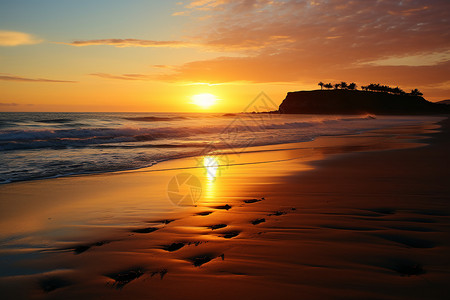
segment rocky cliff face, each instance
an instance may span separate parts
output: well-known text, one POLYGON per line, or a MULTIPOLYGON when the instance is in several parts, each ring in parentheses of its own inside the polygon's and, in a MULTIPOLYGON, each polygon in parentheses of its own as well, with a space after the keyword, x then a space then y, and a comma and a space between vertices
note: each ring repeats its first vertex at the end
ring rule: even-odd
POLYGON ((375 114, 431 114, 450 113, 450 108, 446 105, 433 103, 428 101, 421 97, 405 95, 397 95, 381 92, 376 92, 349 90, 317 90, 315 91, 307 91, 289 92, 279 107, 279 112, 286 114, 362 114, 366 113, 375 114))

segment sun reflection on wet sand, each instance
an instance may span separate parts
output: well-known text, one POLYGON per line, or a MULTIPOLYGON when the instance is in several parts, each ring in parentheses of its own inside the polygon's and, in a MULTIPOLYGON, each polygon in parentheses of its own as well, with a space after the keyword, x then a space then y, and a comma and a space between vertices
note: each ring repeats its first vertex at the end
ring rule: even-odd
POLYGON ((216 178, 218 174, 219 164, 217 157, 213 156, 205 156, 203 160, 203 164, 206 171, 206 174, 208 181, 215 181, 216 178))
POLYGON ((218 158, 215 156, 205 156, 203 159, 203 166, 205 170, 205 179, 206 177, 205 186, 205 197, 209 199, 213 199, 216 195, 215 190, 215 184, 216 180, 219 175, 220 171, 220 164, 218 158))

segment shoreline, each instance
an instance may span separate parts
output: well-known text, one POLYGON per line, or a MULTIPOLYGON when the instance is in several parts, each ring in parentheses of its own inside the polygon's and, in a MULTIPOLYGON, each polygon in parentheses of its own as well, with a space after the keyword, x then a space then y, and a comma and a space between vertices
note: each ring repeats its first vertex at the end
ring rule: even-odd
MULTIPOLYGON (((332 116, 310 115, 297 115, 302 116, 301 120, 294 118, 290 122, 291 116, 283 117, 285 123, 283 128, 290 132, 289 126, 299 127, 296 136, 292 136, 292 132, 288 133, 287 137, 272 139, 273 133, 269 120, 267 135, 263 134, 263 141, 258 141, 250 136, 241 141, 242 137, 237 138, 240 142, 232 142, 232 145, 220 142, 221 133, 217 136, 219 147, 210 144, 211 138, 205 139, 200 137, 200 142, 181 144, 174 143, 162 144, 150 144, 143 148, 138 145, 134 148, 119 148, 113 152, 107 148, 97 150, 89 148, 71 148, 70 143, 64 142, 60 145, 57 138, 66 136, 69 129, 71 135, 83 134, 79 132, 72 132, 72 127, 59 128, 45 125, 39 130, 30 132, 25 128, 21 128, 18 134, 20 140, 24 134, 33 136, 41 130, 45 133, 42 141, 30 142, 34 145, 24 146, 27 140, 22 140, 16 145, 14 140, 9 148, 3 143, 2 150, 6 163, 1 172, 1 181, 0 185, 46 179, 51 179, 94 174, 101 174, 140 170, 175 159, 191 158, 203 155, 206 150, 217 150, 223 152, 232 152, 242 144, 249 143, 245 148, 283 145, 312 141, 317 138, 338 135, 358 134, 382 128, 426 122, 432 122, 443 118, 438 116, 398 116, 392 120, 391 117, 379 116, 379 120, 372 123, 372 118, 362 115, 352 117, 339 115, 332 116), (321 126, 321 122, 331 122, 337 122, 342 121, 337 130, 321 126), (303 132, 303 126, 313 124, 317 125, 319 131, 303 132), (39 148, 39 143, 56 146, 56 150, 45 148, 39 148), (358 125, 345 123, 356 121, 366 120, 358 125), (149 155, 146 160, 141 160, 140 155, 149 155), (50 141, 45 135, 55 135, 50 141), (70 156, 76 157, 71 161, 70 156), (54 129, 58 133, 51 133, 54 129), (92 164, 86 164, 89 160, 92 164), (348 129, 343 130, 342 126, 348 129)), ((55 121, 74 122, 77 117, 62 119, 55 119, 55 121)), ((240 121, 234 117, 226 121, 227 126, 240 121)), ((149 130, 146 126, 154 122, 144 122, 137 127, 149 130)), ((124 128, 111 126, 111 130, 116 131, 124 128)), ((172 115, 172 119, 176 120, 183 117, 172 115)), ((13 138, 6 133, 6 140, 13 138)), ((98 130, 91 126, 88 131, 98 130)), ((131 119, 123 115, 122 119, 127 120, 131 119)), ((260 123, 253 120, 245 120, 251 122, 260 123)), ((43 120, 33 120, 38 123, 43 120)), ((274 121, 273 125, 280 121, 274 121)), ((174 122, 171 126, 175 126, 174 122)))
MULTIPOLYGON (((430 213, 418 199, 423 196, 417 191, 409 202, 403 199, 391 204, 371 193, 367 180, 374 176, 377 189, 390 185, 406 185, 401 175, 383 179, 383 172, 375 172, 377 164, 369 161, 374 157, 380 160, 379 167, 390 168, 383 163, 397 160, 442 146, 440 135, 448 134, 448 119, 443 122, 442 132, 433 133, 431 139, 424 140, 424 136, 435 130, 435 125, 412 128, 393 128, 372 131, 358 135, 319 138, 311 142, 315 147, 304 149, 276 150, 272 152, 248 153, 237 159, 253 161, 278 155, 286 160, 276 163, 230 166, 212 182, 198 169, 192 171, 205 183, 204 196, 195 207, 168 207, 165 192, 167 181, 179 171, 169 167, 181 164, 179 160, 168 161, 163 164, 169 168, 160 172, 123 171, 113 176, 98 174, 16 183, 28 187, 13 200, 26 202, 27 195, 40 190, 39 198, 47 200, 39 206, 43 211, 40 217, 31 206, 26 217, 28 224, 22 224, 22 229, 40 227, 44 232, 52 227, 43 225, 43 220, 72 217, 76 228, 66 229, 60 237, 67 237, 84 227, 98 239, 78 235, 50 247, 50 252, 41 252, 43 262, 31 262, 38 271, 47 263, 47 271, 31 275, 0 277, 0 289, 14 295, 19 292, 14 288, 22 284, 32 287, 32 294, 39 298, 102 296, 119 300, 124 294, 105 284, 117 284, 117 277, 108 274, 124 272, 137 266, 142 274, 123 286, 129 296, 143 297, 151 286, 151 296, 157 299, 190 299, 201 295, 196 286, 220 299, 225 299, 241 288, 243 297, 265 299, 302 293, 313 299, 339 299, 336 293, 342 288, 352 290, 350 294, 341 295, 343 299, 369 297, 387 299, 396 298, 377 294, 377 289, 369 289, 369 283, 387 286, 403 297, 389 281, 399 283, 397 278, 409 278, 410 282, 401 282, 402 287, 436 274, 427 264, 419 268, 414 257, 398 258, 403 248, 424 251, 428 249, 445 261, 448 257, 443 254, 448 245, 441 237, 438 242, 430 242, 416 235, 448 236, 448 231, 444 230, 448 217, 429 214, 428 220, 439 218, 439 222, 426 223, 426 217, 408 217, 405 204, 430 213), (361 255, 356 255, 356 263, 343 252, 372 251, 369 247, 375 247, 383 253, 394 253, 392 260, 405 260, 400 271, 394 263, 365 260, 361 255), (39 279, 50 277, 65 280, 68 284, 46 292, 39 289, 39 279), (385 221, 411 229, 407 238, 392 229, 379 229, 377 224, 385 221), (97 223, 81 225, 90 216, 79 216, 93 210, 97 223), (365 287, 346 286, 348 282, 339 276, 348 276, 365 287), (358 173, 359 184, 346 180, 345 173, 358 173), (76 245, 90 246, 85 251, 73 256, 76 245), (184 246, 174 251, 165 250, 163 246, 172 246, 171 242, 184 246), (158 228, 155 232, 141 233, 132 231, 151 227, 158 228), (66 202, 55 208, 55 202, 63 193, 66 202), (69 202, 76 212, 61 214, 69 202), (121 215, 114 227, 114 209, 121 215), (147 193, 151 195, 152 203, 142 197, 147 193), (209 260, 203 264, 194 266, 199 259, 209 260), (207 227, 222 224, 226 227, 214 229, 207 227), (373 280, 363 281, 366 275, 375 276, 373 280), (111 210, 106 214, 99 211, 102 207, 111 210), (164 280, 157 280, 152 276, 154 272, 164 280), (401 276, 400 272, 421 273, 401 276), (399 215, 400 220, 384 220, 399 215), (104 236, 104 226, 112 234, 104 236), (339 249, 330 257, 329 249, 339 249), (197 214, 209 211, 214 213, 203 216, 197 214), (178 292, 169 288, 174 285, 180 288, 178 292), (217 207, 230 204, 229 210, 217 207), (56 271, 65 265, 67 271, 56 271), (84 188, 70 187, 77 183, 84 188), (355 222, 370 224, 354 226, 355 222), (151 186, 164 190, 151 190, 151 186), (260 200, 255 202, 244 202, 253 199, 260 200), (355 235, 363 241, 355 241, 355 235), (114 261, 114 267, 106 261, 114 261), (159 214, 150 213, 159 209, 159 214)), ((3 210, 1 229, 5 231, 5 215, 9 214, 9 221, 16 220, 9 228, 20 229, 20 221, 10 211, 3 210)), ((441 279, 449 279, 445 271, 436 286, 442 290, 441 279)), ((384 197, 392 199, 392 187, 388 187, 384 197)), ((436 158, 424 157, 422 164, 436 158)), ((434 191, 436 198, 446 193, 434 191)), ((447 211, 449 205, 440 204, 447 211)), ((414 292, 407 293, 414 299, 414 292)))

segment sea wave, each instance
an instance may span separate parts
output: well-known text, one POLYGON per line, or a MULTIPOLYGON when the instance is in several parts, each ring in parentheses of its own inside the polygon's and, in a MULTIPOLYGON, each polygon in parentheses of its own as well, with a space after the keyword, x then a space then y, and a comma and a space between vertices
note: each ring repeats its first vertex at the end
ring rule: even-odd
POLYGON ((375 118, 369 115, 346 116, 246 114, 211 114, 153 113, 143 114, 121 113, 0 113, 0 183, 83 174, 98 173, 142 168, 167 160, 210 153, 217 151, 224 153, 237 149, 241 151, 252 151, 247 147, 309 141, 319 136, 355 133, 399 125, 417 124, 421 117, 392 116, 375 118))
POLYGON ((71 119, 66 119, 60 118, 62 119, 48 119, 40 120, 36 120, 33 122, 44 123, 66 123, 74 121, 71 119))
POLYGON ((154 140, 183 138, 202 135, 220 134, 229 132, 250 133, 255 133, 268 130, 297 129, 311 127, 321 124, 329 124, 352 120, 352 121, 369 120, 366 116, 359 118, 338 118, 331 120, 313 120, 301 122, 285 122, 279 123, 261 122, 257 119, 247 118, 236 118, 234 122, 226 125, 206 126, 185 127, 179 126, 150 128, 146 127, 91 128, 51 129, 0 130, 0 150, 10 150, 42 148, 84 147, 92 145, 131 142, 156 141, 154 140))
POLYGON ((150 116, 147 116, 143 117, 125 117, 122 119, 134 121, 149 122, 158 122, 165 121, 184 120, 188 118, 186 117, 179 116, 177 117, 162 117, 150 116))

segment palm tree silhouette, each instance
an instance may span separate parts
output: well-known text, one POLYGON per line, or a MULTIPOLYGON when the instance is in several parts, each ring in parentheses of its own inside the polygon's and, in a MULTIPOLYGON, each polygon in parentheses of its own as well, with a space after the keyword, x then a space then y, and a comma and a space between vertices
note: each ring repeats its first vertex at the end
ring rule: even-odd
MULTIPOLYGON (((361 90, 375 92, 379 92, 392 94, 397 95, 405 95, 416 96, 420 97, 424 94, 417 89, 417 88, 412 90, 409 94, 397 86, 394 88, 387 85, 383 85, 379 83, 371 83, 365 86, 361 86, 361 90)), ((324 84, 322 81, 317 84, 321 87, 321 90, 326 89, 333 89, 337 90, 338 88, 352 90, 357 90, 357 85, 353 82, 347 85, 347 82, 343 81, 340 83, 331 84, 333 83, 328 83, 324 84)))
POLYGON ((403 91, 403 90, 398 87, 394 88, 393 88, 391 92, 394 94, 401 95, 407 94, 403 91))
POLYGON ((411 90, 411 91, 410 95, 415 96, 423 96, 423 92, 422 94, 418 89, 415 89, 411 90))

